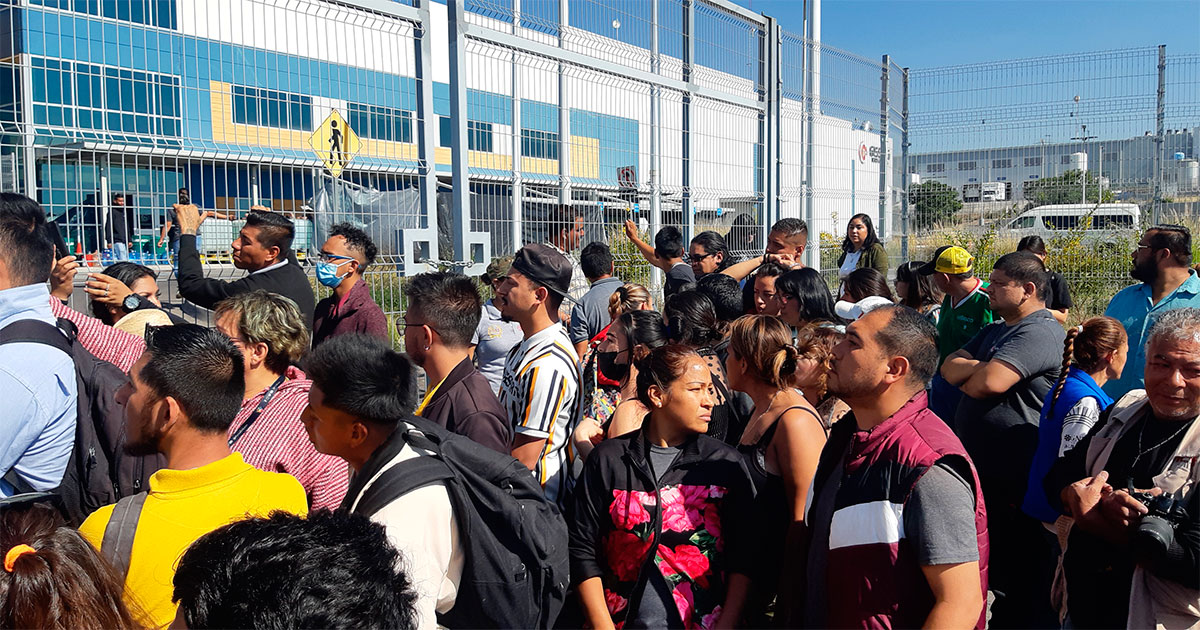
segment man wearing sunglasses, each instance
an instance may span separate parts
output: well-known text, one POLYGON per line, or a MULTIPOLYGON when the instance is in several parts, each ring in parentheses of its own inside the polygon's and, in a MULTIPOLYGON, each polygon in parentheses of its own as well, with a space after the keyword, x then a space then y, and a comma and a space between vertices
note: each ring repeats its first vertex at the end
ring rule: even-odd
POLYGON ((1116 400, 1129 391, 1144 388, 1145 346, 1146 336, 1155 320, 1168 310, 1200 306, 1200 279, 1190 266, 1192 262, 1192 243, 1189 228, 1177 225, 1158 225, 1148 229, 1139 241, 1132 254, 1130 275, 1141 283, 1123 289, 1112 298, 1104 314, 1121 322, 1127 331, 1129 354, 1127 364, 1120 378, 1109 380, 1102 388, 1116 400))
POLYGON ((332 336, 349 333, 363 333, 373 335, 385 341, 389 340, 386 316, 371 295, 362 273, 374 262, 378 248, 364 231, 347 223, 332 226, 328 240, 322 245, 316 271, 317 279, 322 285, 333 289, 333 294, 321 300, 316 306, 313 339, 314 347, 332 336))

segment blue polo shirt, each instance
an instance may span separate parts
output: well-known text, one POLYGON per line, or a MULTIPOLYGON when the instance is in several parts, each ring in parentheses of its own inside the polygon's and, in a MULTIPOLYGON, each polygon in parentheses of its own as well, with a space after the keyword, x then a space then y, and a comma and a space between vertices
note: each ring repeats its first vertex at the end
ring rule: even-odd
POLYGON ((1125 288, 1113 296, 1104 314, 1117 320, 1124 326, 1128 335, 1128 359, 1120 379, 1110 380, 1103 386, 1103 390, 1114 399, 1118 399, 1127 392, 1144 387, 1144 372, 1146 360, 1145 347, 1148 333, 1157 318, 1167 311, 1182 308, 1200 308, 1200 280, 1194 271, 1190 271, 1188 279, 1175 290, 1153 305, 1151 301, 1152 291, 1148 284, 1142 283, 1125 288))
MULTIPOLYGON (((13 343, 0 346, 0 476, 12 470, 35 490, 44 491, 57 487, 63 478, 74 443, 76 422, 77 386, 74 363, 71 357, 57 349, 37 343, 13 343)), ((19 320, 32 319, 54 324, 56 320, 51 311, 49 291, 45 284, 18 287, 0 291, 0 328, 19 320)), ((13 495, 15 489, 0 480, 0 497, 13 495)))

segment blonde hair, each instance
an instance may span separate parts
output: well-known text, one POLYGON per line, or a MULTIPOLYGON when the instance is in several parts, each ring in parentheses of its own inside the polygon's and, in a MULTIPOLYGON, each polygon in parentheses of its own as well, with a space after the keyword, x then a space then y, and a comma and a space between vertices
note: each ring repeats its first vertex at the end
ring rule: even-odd
POLYGON ((633 283, 627 283, 616 289, 610 297, 608 307, 611 320, 615 320, 626 313, 641 309, 643 305, 651 303, 651 296, 649 292, 644 286, 633 283))
POLYGON ((834 346, 846 336, 833 327, 808 324, 799 329, 797 336, 796 346, 801 357, 813 360, 820 366, 817 378, 818 384, 817 391, 812 392, 816 400, 822 400, 826 397, 828 377, 831 370, 831 359, 834 346))
POLYGON ((310 345, 310 333, 297 304, 287 297, 263 290, 257 290, 228 297, 217 304, 215 314, 218 319, 230 313, 237 316, 236 325, 238 333, 249 344, 264 343, 268 349, 266 367, 275 373, 282 374, 291 365, 298 363, 310 345))
POLYGON ((791 330, 781 319, 774 315, 744 315, 732 323, 729 330, 729 349, 740 359, 747 363, 747 376, 781 389, 787 387, 796 369, 796 361, 801 355, 792 343, 791 330))

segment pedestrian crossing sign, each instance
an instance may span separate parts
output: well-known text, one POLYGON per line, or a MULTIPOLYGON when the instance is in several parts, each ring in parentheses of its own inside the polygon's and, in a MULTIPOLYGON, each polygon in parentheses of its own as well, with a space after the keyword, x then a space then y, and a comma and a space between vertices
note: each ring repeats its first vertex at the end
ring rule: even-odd
POLYGON ((362 143, 360 139, 337 110, 332 110, 330 114, 309 138, 309 144, 333 177, 339 177, 348 164, 361 149, 362 143))

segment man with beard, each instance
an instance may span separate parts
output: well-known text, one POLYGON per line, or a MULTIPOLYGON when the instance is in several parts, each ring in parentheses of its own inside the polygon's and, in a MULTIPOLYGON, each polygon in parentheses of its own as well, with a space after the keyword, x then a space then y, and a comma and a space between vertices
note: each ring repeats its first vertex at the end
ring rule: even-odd
POLYGON ((445 272, 430 272, 414 276, 407 289, 409 307, 404 315, 402 333, 406 353, 413 362, 424 370, 427 378, 427 393, 414 413, 467 438, 506 455, 511 451, 512 428, 504 411, 483 374, 472 365, 471 341, 481 317, 481 300, 474 281, 464 275, 445 272))
POLYGON ((1065 331, 1044 305, 1047 283, 1044 264, 1031 252, 1014 252, 1001 257, 994 266, 985 292, 995 315, 1002 319, 983 328, 964 347, 948 356, 942 365, 940 375, 963 392, 952 424, 978 469, 987 505, 993 557, 989 577, 995 595, 989 627, 1048 627, 1056 622, 1047 597, 1053 575, 1054 559, 1049 532, 1020 509, 1038 439, 1038 425, 1043 401, 1059 375, 1065 331))
POLYGON ((987 519, 979 482, 965 449, 946 424, 927 408, 926 386, 937 367, 938 353, 935 327, 914 310, 898 305, 874 309, 848 326, 846 338, 834 347, 828 390, 852 408, 832 429, 816 472, 805 517, 809 537, 802 560, 804 590, 786 627, 983 627, 988 554, 987 519))
POLYGON ((176 615, 176 604, 172 602, 174 569, 181 555, 198 537, 236 520, 281 510, 301 515, 308 513, 304 488, 290 475, 257 470, 228 447, 228 429, 240 409, 245 386, 243 357, 232 341, 219 331, 185 323, 176 326, 148 327, 145 336, 146 350, 129 371, 130 381, 117 392, 117 401, 125 406, 128 455, 163 454, 167 466, 150 477, 149 490, 96 510, 80 527, 80 533, 125 575, 125 602, 145 614, 137 621, 144 627, 166 627, 176 615))
POLYGON ((533 471, 550 501, 558 501, 572 456, 567 446, 574 428, 580 385, 577 354, 557 314, 571 285, 571 263, 548 245, 530 244, 518 251, 505 279, 498 287, 495 302, 503 317, 519 323, 525 339, 508 354, 499 398, 515 431, 512 455, 533 471))
POLYGON ((1146 335, 1157 318, 1167 311, 1180 308, 1200 307, 1200 280, 1190 267, 1192 258, 1190 229, 1176 225, 1159 225, 1146 230, 1132 254, 1132 267, 1129 275, 1142 283, 1124 289, 1113 297, 1104 314, 1121 322, 1128 335, 1129 358, 1120 378, 1110 380, 1102 387, 1112 398, 1118 399, 1126 393, 1143 387, 1143 376, 1146 359, 1145 348, 1146 335))

